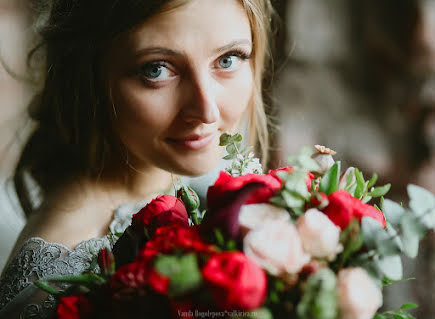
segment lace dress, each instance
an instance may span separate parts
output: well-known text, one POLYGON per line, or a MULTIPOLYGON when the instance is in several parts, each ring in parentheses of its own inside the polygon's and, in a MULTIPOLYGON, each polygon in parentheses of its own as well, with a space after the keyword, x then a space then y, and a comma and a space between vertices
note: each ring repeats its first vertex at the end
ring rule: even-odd
MULTIPOLYGON (((0 318, 51 318, 55 317, 56 301, 54 296, 44 292, 35 286, 33 282, 42 278, 55 277, 69 275, 77 275, 87 270, 99 271, 98 266, 92 265, 100 249, 112 246, 112 236, 108 235, 102 238, 96 238, 81 242, 72 250, 60 244, 46 242, 40 238, 31 238, 25 242, 21 249, 6 268, 0 282, 0 318)), ((144 206, 146 202, 135 204, 126 204, 115 210, 113 220, 110 226, 111 235, 122 232, 130 225, 132 215, 144 206)))

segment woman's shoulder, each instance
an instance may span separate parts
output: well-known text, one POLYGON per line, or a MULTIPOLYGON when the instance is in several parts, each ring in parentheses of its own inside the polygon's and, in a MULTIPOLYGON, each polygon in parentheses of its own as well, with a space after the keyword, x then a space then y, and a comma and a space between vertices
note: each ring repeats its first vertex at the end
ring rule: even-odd
POLYGON ((38 237, 33 237, 26 240, 7 266, 0 281, 0 309, 6 310, 12 307, 24 309, 37 310, 36 315, 44 312, 44 307, 54 303, 54 299, 38 290, 33 284, 37 280, 44 278, 63 276, 77 275, 85 271, 98 271, 95 261, 98 253, 101 249, 111 246, 108 238, 96 238, 80 242, 73 250, 61 244, 50 242, 38 237), (35 300, 32 303, 28 304, 29 300, 35 300), (31 298, 27 296, 30 292, 31 298))

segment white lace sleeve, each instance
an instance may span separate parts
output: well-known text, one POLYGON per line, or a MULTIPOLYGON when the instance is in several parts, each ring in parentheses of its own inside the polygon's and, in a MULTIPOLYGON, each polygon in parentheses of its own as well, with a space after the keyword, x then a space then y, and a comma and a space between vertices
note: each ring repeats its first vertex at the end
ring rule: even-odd
POLYGON ((87 270, 99 271, 97 268, 91 269, 94 258, 102 248, 110 246, 108 238, 103 238, 93 239, 79 243, 75 249, 71 250, 64 246, 59 244, 49 243, 40 238, 32 238, 27 241, 5 270, 4 274, 0 281, 0 318, 52 318, 55 314, 56 302, 54 297, 38 289, 33 282, 42 278, 46 278, 69 275, 77 275, 87 270))

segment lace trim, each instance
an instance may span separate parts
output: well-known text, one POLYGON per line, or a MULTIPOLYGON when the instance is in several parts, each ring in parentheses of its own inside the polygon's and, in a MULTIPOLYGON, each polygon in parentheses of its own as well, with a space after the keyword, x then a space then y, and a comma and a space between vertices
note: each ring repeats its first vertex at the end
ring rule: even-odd
MULTIPOLYGON (((98 266, 94 261, 99 251, 104 248, 111 248, 114 238, 113 234, 122 233, 131 223, 132 215, 145 206, 146 202, 131 204, 125 204, 114 210, 114 217, 110 227, 111 234, 104 237, 82 241, 72 250, 61 244, 48 242, 38 237, 28 239, 6 269, 0 281, 0 316, 15 312, 14 306, 19 310, 18 318, 50 318, 55 314, 56 304, 55 298, 35 288, 33 282, 43 278, 77 275, 85 271, 99 272, 98 266)), ((66 287, 59 284, 58 288, 63 289, 66 287)))

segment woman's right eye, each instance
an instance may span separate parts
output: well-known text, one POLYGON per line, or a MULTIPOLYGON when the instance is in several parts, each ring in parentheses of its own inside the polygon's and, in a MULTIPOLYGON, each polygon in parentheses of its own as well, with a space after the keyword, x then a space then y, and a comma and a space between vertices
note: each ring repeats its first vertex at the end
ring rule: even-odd
POLYGON ((155 82, 164 81, 174 77, 175 73, 169 69, 169 68, 166 64, 159 62, 155 62, 151 63, 148 63, 142 66, 138 71, 138 75, 144 79, 145 80, 151 82, 155 82))

